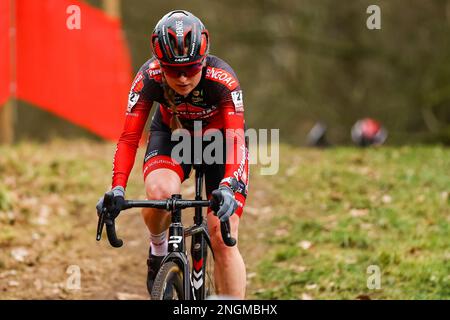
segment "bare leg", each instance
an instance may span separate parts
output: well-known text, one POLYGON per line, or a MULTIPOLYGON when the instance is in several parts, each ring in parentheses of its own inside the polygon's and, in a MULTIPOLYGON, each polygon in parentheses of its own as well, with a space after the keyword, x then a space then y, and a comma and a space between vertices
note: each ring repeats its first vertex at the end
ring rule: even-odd
MULTIPOLYGON (((171 195, 180 193, 181 183, 179 176, 173 171, 169 169, 158 169, 153 171, 146 177, 145 184, 147 198, 153 200, 164 200, 171 197, 171 195)), ((170 216, 166 210, 147 208, 142 208, 142 214, 143 218, 149 230, 153 234, 159 234, 166 230, 170 224, 170 216)))
MULTIPOLYGON (((211 213, 209 213, 207 218, 210 235, 215 258, 215 275, 216 289, 218 294, 231 296, 240 299, 245 299, 246 279, 246 270, 244 262, 237 246, 229 247, 224 244, 221 235, 219 219, 211 213)), ((238 239, 238 227, 240 218, 236 215, 230 217, 231 233, 234 238, 238 239)))

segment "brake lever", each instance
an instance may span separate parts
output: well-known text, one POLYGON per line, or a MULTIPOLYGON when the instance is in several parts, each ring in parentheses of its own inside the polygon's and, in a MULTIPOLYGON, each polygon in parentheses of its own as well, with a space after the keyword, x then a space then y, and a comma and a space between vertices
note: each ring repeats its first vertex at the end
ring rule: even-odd
POLYGON ((236 245, 237 242, 236 239, 231 236, 231 230, 229 218, 228 220, 221 222, 223 221, 220 222, 221 232, 222 238, 224 242, 228 247, 232 247, 236 245))
POLYGON ((100 241, 102 234, 103 228, 106 224, 106 230, 108 239, 110 243, 113 247, 120 247, 123 245, 123 241, 117 237, 115 226, 115 220, 114 222, 115 217, 112 217, 108 211, 112 203, 114 197, 113 193, 110 191, 105 194, 104 198, 103 207, 99 214, 99 218, 97 228, 97 233, 96 237, 97 241, 100 241))
MULTIPOLYGON (((231 230, 230 223, 229 219, 227 220, 222 222, 221 220, 220 225, 220 226, 222 238, 224 242, 228 247, 232 247, 236 245, 236 239, 234 239, 231 235, 231 230)), ((213 194, 210 201, 211 205, 210 206, 213 211, 215 216, 217 216, 217 211, 218 213, 219 209, 223 202, 223 198, 221 194, 217 193, 218 194, 213 194)))
POLYGON ((104 216, 106 213, 106 208, 102 208, 101 212, 98 212, 98 222, 97 227, 96 240, 99 241, 101 240, 103 230, 105 222, 105 220, 104 216))

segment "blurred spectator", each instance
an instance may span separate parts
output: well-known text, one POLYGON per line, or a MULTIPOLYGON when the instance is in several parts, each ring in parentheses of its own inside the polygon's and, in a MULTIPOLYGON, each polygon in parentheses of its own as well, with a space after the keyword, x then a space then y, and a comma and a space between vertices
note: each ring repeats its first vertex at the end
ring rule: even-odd
POLYGON ((320 122, 317 122, 313 127, 308 134, 307 138, 307 142, 308 146, 319 147, 325 147, 330 146, 330 145, 326 138, 327 127, 324 123, 320 122))
POLYGON ((364 147, 372 145, 382 145, 385 141, 387 137, 387 131, 380 123, 373 119, 369 118, 365 118, 357 121, 353 126, 351 130, 351 137, 354 143, 360 147, 364 147))

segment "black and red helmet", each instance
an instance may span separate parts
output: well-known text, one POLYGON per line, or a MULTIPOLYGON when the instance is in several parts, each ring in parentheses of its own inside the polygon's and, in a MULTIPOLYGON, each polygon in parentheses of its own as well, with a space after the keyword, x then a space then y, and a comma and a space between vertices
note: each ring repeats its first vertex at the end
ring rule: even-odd
POLYGON ((351 136, 354 143, 359 146, 363 147, 373 145, 382 145, 385 141, 387 137, 387 130, 377 121, 371 118, 363 118, 365 119, 358 120, 353 126, 351 130, 351 136))
POLYGON ((201 21, 190 12, 183 10, 176 10, 168 13, 158 22, 153 32, 151 39, 151 46, 154 56, 158 59, 160 63, 168 65, 176 65, 180 66, 194 64, 201 62, 208 53, 209 49, 209 35, 207 30, 201 21))

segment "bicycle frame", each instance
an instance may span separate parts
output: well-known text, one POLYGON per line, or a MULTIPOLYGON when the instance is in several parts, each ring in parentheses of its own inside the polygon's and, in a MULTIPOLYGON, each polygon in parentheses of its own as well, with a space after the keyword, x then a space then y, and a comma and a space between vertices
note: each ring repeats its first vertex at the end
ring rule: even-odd
MULTIPOLYGON (((202 279, 206 279, 206 265, 208 257, 207 254, 207 250, 202 250, 207 246, 211 247, 212 257, 214 260, 214 257, 209 234, 203 222, 204 218, 202 213, 203 209, 202 207, 195 207, 194 223, 195 227, 187 230, 187 234, 192 236, 191 247, 191 254, 193 265, 191 277, 194 295, 197 300, 206 298, 206 291, 205 284, 202 279)), ((202 200, 203 180, 203 169, 199 166, 194 168, 196 169, 195 177, 195 183, 196 189, 195 196, 195 200, 202 200)))
MULTIPOLYGON (((161 263, 163 264, 169 261, 177 263, 184 273, 184 294, 186 299, 202 300, 206 298, 206 290, 204 280, 206 276, 205 272, 207 256, 207 250, 204 250, 206 245, 210 247, 212 252, 211 244, 209 234, 205 226, 202 211, 202 207, 195 207, 194 225, 187 229, 184 228, 181 222, 181 209, 172 210, 172 220, 169 229, 168 253, 161 263), (185 239, 190 236, 192 237, 191 246, 192 270, 190 270, 190 266, 185 249, 185 239)), ((201 167, 195 167, 195 200, 202 200, 203 180, 203 172, 201 167)), ((182 199, 179 195, 174 199, 182 199)))

